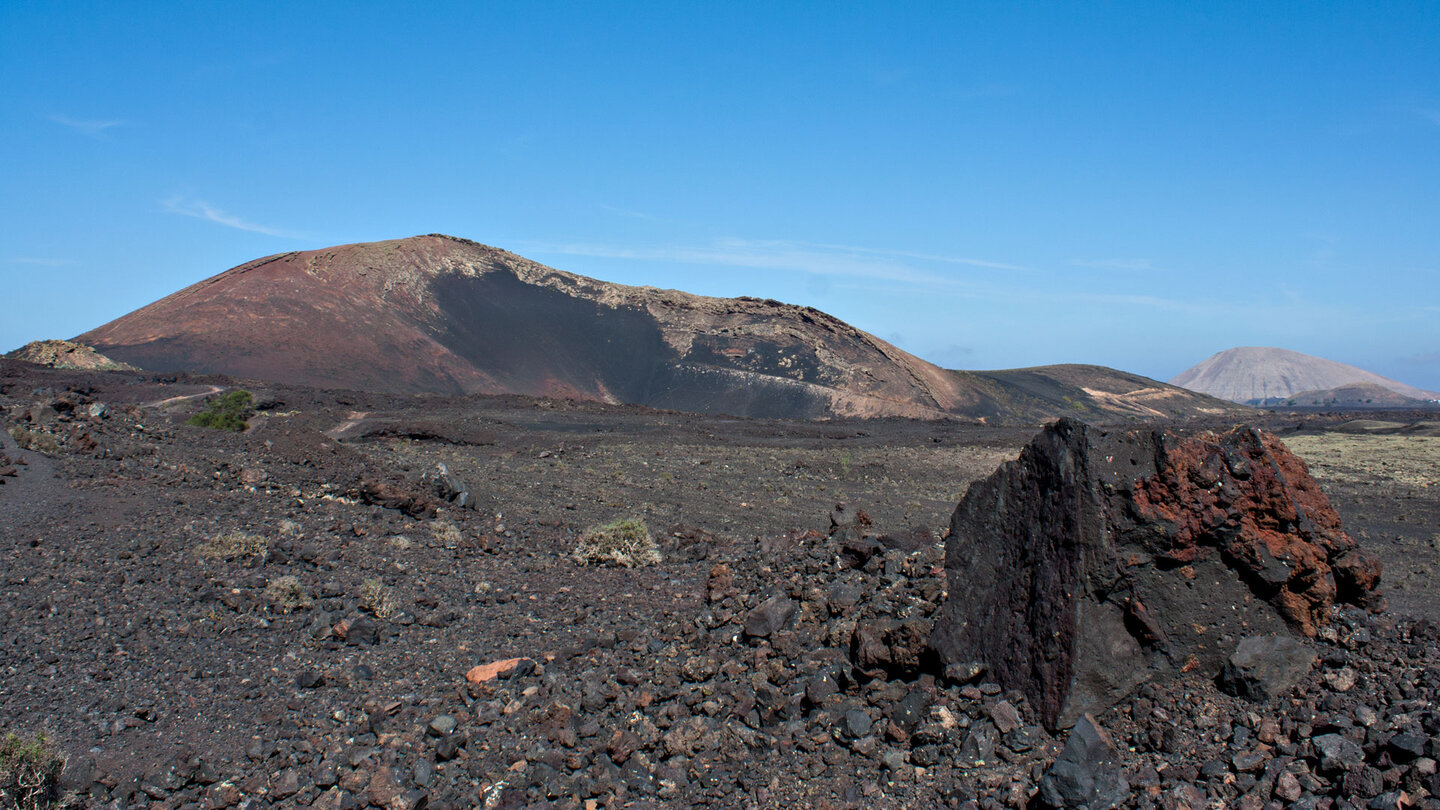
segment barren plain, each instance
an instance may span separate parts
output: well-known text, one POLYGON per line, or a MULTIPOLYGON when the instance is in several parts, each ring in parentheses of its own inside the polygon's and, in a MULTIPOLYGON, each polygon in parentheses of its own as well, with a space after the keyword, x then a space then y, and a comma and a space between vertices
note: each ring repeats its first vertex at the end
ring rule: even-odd
MULTIPOLYGON (((0 360, 0 439, 13 471, 0 479, 0 730, 45 734, 67 758, 62 785, 76 806, 115 807, 1026 807, 1065 741, 1040 727, 1022 699, 994 684, 857 672, 849 662, 850 632, 867 618, 932 614, 943 598, 939 544, 960 494, 1017 452, 1037 428, 903 420, 803 422, 741 419, 522 397, 385 396, 144 373, 60 371, 0 360), (644 520, 660 543, 661 563, 637 568, 583 566, 571 554, 586 528, 627 516, 644 520), (904 538, 890 552, 849 564, 826 537, 837 503, 863 511, 875 534, 904 538), (250 388, 259 408, 242 434, 184 424, 216 391, 250 388), (443 500, 436 473, 442 463, 473 506, 443 500), (765 626, 778 595, 800 606, 788 622, 765 626), (500 679, 466 678, 478 666, 514 660, 500 679)), ((1098 719, 1117 739, 1132 807, 1435 806, 1440 603, 1430 580, 1440 560, 1440 438, 1337 433, 1347 415, 1264 418, 1308 463, 1355 537, 1384 560, 1389 613, 1338 612, 1314 670, 1292 694, 1257 705, 1218 692, 1209 672, 1171 684, 1154 684, 1098 719), (1342 763, 1324 752, 1330 733, 1357 741, 1342 763)))

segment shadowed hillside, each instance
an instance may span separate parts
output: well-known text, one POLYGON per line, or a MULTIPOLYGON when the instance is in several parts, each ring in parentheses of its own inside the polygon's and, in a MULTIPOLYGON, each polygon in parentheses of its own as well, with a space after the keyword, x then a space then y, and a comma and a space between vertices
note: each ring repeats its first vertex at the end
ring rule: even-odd
POLYGON ((1223 413, 1229 405, 1154 381, 1097 367, 1070 366, 978 373, 943 370, 818 310, 754 298, 718 299, 669 290, 611 284, 549 268, 505 251, 449 236, 433 235, 271 256, 236 267, 78 337, 113 358, 152 370, 210 372, 299 384, 399 393, 504 394, 562 397, 742 416, 796 418, 866 417, 963 418, 1032 422, 1064 413, 1101 419, 1223 413))

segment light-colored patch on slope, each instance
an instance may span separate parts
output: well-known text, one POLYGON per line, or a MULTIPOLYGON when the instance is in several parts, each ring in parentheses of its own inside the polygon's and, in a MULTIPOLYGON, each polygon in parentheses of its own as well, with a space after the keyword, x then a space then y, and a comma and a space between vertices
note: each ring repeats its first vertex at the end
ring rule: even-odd
POLYGON ((1322 434, 1291 436, 1284 443, 1306 462, 1314 476, 1322 482, 1329 481, 1371 485, 1397 484, 1417 488, 1429 488, 1440 484, 1440 436, 1366 435, 1327 432, 1322 434))
POLYGON ((694 364, 680 364, 680 367, 697 374, 719 375, 733 380, 733 385, 738 388, 750 385, 767 385, 797 388, 825 399, 834 418, 870 418, 893 417, 921 419, 935 419, 956 416, 944 411, 912 402, 854 393, 803 381, 729 368, 694 364))
POLYGON ((1081 387, 1083 391, 1092 398, 1097 406, 1114 413, 1135 415, 1146 417, 1164 417, 1165 413, 1144 403, 1146 392, 1162 395, 1158 398, 1167 399, 1174 395, 1159 389, 1144 389, 1129 393, 1116 393, 1095 389, 1081 387))

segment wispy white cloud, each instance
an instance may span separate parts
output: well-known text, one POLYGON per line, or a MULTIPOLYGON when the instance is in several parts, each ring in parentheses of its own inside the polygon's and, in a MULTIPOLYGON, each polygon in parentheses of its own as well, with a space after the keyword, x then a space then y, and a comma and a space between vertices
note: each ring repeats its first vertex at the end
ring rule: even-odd
POLYGON ((205 220, 217 224, 244 231, 285 238, 305 238, 303 234, 255 223, 228 213, 203 201, 179 196, 174 196, 161 201, 164 212, 205 220))
POLYGON ((604 204, 599 206, 602 211, 621 217, 646 221, 662 221, 661 218, 647 213, 610 205, 604 204))
POLYGON ((1155 269, 1150 260, 1141 258, 1130 258, 1132 259, 1071 260, 1070 265, 1095 269, 1129 271, 1150 271, 1155 269))
POLYGON ((899 257, 927 261, 971 266, 983 268, 1019 271, 1028 270, 1024 266, 974 258, 958 257, 918 252, 896 250, 876 249, 845 245, 827 244, 814 244, 813 247, 837 251, 869 255, 899 257))
POLYGON ((1130 306, 1171 311, 1199 313, 1206 313, 1218 310, 1217 304, 1181 300, 1150 295, 1135 294, 1078 293, 1067 296, 1072 300, 1077 299, 1101 304, 1130 306))
POLYGON ((60 267, 72 264, 71 260, 49 258, 29 257, 14 257, 7 260, 10 263, 46 267, 60 267))
POLYGON ((954 285, 964 282, 915 266, 919 263, 950 263, 993 269, 1017 270, 1018 266, 982 260, 850 246, 790 241, 728 239, 697 246, 629 247, 591 243, 533 244, 525 246, 530 250, 566 255, 789 271, 828 277, 855 277, 921 285, 954 285))
POLYGON ((96 120, 76 119, 61 115, 52 115, 48 118, 53 122, 93 137, 99 135, 112 128, 129 125, 130 122, 119 119, 100 119, 96 120))

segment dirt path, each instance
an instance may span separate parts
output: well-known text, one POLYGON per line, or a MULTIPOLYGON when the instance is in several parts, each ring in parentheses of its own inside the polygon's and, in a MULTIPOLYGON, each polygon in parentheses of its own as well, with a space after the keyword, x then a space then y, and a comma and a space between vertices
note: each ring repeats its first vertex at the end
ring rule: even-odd
POLYGON ((143 407, 152 408, 161 408, 176 403, 209 396, 219 393, 224 390, 224 387, 217 385, 210 385, 206 391, 192 394, 177 396, 155 401, 144 403, 143 407))
POLYGON ((334 427, 326 431, 326 435, 332 439, 339 440, 345 436, 349 431, 363 422, 365 418, 372 413, 368 411, 351 411, 345 420, 334 427))

